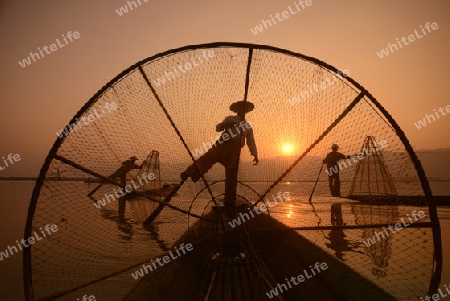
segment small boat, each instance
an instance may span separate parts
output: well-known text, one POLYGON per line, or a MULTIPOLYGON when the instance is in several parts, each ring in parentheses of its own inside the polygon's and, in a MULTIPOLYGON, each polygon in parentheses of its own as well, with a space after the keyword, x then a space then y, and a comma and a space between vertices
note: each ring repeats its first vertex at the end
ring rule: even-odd
MULTIPOLYGON (((130 199, 138 197, 167 197, 177 186, 177 184, 164 184, 161 188, 151 189, 142 189, 138 190, 135 192, 128 193, 125 197, 128 199, 130 199)), ((173 195, 177 197, 178 194, 173 195)))

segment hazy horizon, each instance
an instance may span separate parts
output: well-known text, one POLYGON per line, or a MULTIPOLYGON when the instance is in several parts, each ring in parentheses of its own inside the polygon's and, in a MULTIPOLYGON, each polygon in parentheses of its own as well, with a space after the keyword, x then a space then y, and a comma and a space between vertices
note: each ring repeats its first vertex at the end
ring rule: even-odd
POLYGON ((128 3, 124 0, 64 3, 53 0, 45 3, 26 2, 9 2, 0 4, 0 32, 5 45, 1 62, 3 74, 0 85, 3 92, 0 122, 2 133, 0 137, 0 158, 12 154, 19 154, 22 160, 0 171, 0 176, 37 175, 59 132, 88 100, 102 87, 123 70, 141 60, 167 50, 188 45, 225 41, 270 45, 317 58, 340 69, 349 71, 349 76, 365 87, 386 109, 400 126, 416 151, 450 149, 450 140, 447 133, 450 123, 450 119, 443 116, 418 129, 414 124, 440 108, 448 106, 445 89, 449 76, 446 70, 450 63, 447 57, 450 50, 450 28, 446 26, 450 2, 396 1, 361 2, 355 0, 343 2, 313 1, 311 5, 296 14, 265 28, 255 35, 255 29, 276 14, 287 10, 295 1, 285 0, 274 3, 270 1, 184 2, 176 4, 176 11, 170 2, 147 2, 121 15, 116 11, 128 3), (23 59, 41 51, 44 56, 23 67, 23 59), (423 35, 407 45, 399 41, 410 34, 423 35), (396 48, 382 58, 378 54, 390 44, 398 43, 396 48), (438 28, 423 32, 427 23, 437 23, 438 28))

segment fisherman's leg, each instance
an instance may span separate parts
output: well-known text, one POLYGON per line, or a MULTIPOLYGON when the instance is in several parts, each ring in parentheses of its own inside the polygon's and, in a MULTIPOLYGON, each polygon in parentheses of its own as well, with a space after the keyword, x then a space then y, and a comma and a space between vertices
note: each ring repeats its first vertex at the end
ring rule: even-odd
POLYGON ((230 149, 230 153, 224 161, 225 162, 221 162, 225 168, 225 195, 224 202, 226 206, 235 206, 237 181, 238 169, 240 153, 240 147, 235 147, 230 149))
POLYGON ((109 176, 107 177, 114 180, 117 178, 121 178, 123 173, 122 169, 119 169, 117 170, 112 174, 109 176))
POLYGON ((225 185, 225 193, 224 202, 226 206, 235 206, 236 189, 237 181, 237 164, 234 164, 236 165, 225 169, 226 174, 225 185))
POLYGON ((331 195, 334 196, 334 189, 333 180, 333 176, 329 176, 328 179, 329 183, 329 187, 331 195))
MULTIPOLYGON (((124 197, 120 197, 118 200, 118 212, 119 218, 123 218, 125 217, 126 207, 126 200, 124 197)), ((120 182, 122 187, 125 187, 121 189, 125 192, 126 182, 126 174, 120 176, 120 182)))
POLYGON ((126 180, 126 175, 124 175, 120 177, 121 186, 124 187, 127 185, 126 180))
POLYGON ((197 160, 196 159, 196 163, 191 164, 185 171, 180 174, 180 177, 185 181, 189 176, 194 182, 198 181, 202 174, 206 173, 214 164, 218 162, 220 158, 219 149, 216 147, 212 147, 211 149, 197 160))
POLYGON ((225 144, 219 144, 209 149, 206 153, 195 161, 197 164, 193 163, 183 172, 179 176, 184 180, 191 177, 192 181, 197 182, 201 175, 204 174, 210 170, 212 166, 218 162, 223 161, 222 157, 227 153, 227 149, 225 144), (198 168, 197 167, 198 164, 198 168))
POLYGON ((113 180, 118 177, 120 176, 116 175, 116 173, 114 173, 106 177, 113 180))
POLYGON ((335 189, 335 196, 339 197, 341 196, 340 191, 340 182, 339 173, 336 173, 335 176, 335 181, 334 185, 335 189))
POLYGON ((118 214, 119 218, 123 218, 125 217, 126 207, 126 202, 125 198, 119 198, 118 201, 118 214))

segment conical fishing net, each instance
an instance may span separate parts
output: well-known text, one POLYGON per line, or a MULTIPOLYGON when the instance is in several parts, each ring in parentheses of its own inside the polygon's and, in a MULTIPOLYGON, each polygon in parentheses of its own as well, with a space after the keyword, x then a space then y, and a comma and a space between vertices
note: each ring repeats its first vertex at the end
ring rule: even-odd
MULTIPOLYGON (((315 277, 321 281, 301 283, 279 294, 286 300, 298 300, 300 294, 306 300, 330 292, 323 300, 343 300, 358 282, 392 299, 411 300, 435 291, 440 280, 441 254, 439 225, 429 186, 419 162, 400 128, 377 101, 356 82, 335 68, 313 58, 266 46, 224 43, 184 47, 151 57, 127 69, 102 88, 74 117, 56 141, 41 171, 30 206, 25 237, 30 237, 47 225, 57 225, 58 230, 25 249, 24 279, 27 300, 75 300, 85 295, 93 295, 99 300, 122 300, 141 291, 136 287, 152 277, 152 271, 137 279, 131 275, 145 264, 177 247, 181 237, 203 222, 215 224, 218 229, 230 224, 230 218, 210 219, 211 211, 220 206, 225 192, 225 167, 218 162, 196 182, 189 178, 183 182, 179 175, 212 147, 221 134, 215 126, 233 113, 229 108, 232 103, 243 100, 254 104, 254 109, 244 115, 252 128, 260 162, 255 166, 247 145, 241 149, 237 175, 236 196, 251 205, 267 204, 267 210, 260 215, 241 221, 239 241, 248 236, 242 246, 259 261, 235 269, 255 269, 268 275, 258 286, 234 284, 233 277, 241 277, 238 272, 222 279, 215 273, 204 273, 197 279, 185 279, 199 286, 199 295, 215 300, 212 296, 217 290, 225 300, 254 299, 258 290, 267 299, 265 293, 319 261, 326 262, 330 268, 315 277), (339 144, 338 152, 346 156, 330 168, 324 162, 333 144, 339 144), (110 177, 133 156, 137 156, 136 165, 121 179, 110 177), (216 290, 218 278, 223 286, 229 280, 231 289, 216 290), (238 297, 225 294, 240 290, 252 292, 252 297, 240 292, 238 297), (269 241, 287 232, 292 233, 282 241, 269 241), (154 217, 146 227, 142 225, 153 212, 154 217), (330 177, 335 179, 330 188, 330 177)), ((225 239, 221 230, 201 234, 201 226, 195 241, 184 241, 194 247, 204 239, 225 239)), ((162 282, 178 288, 168 275, 162 282)), ((232 237, 220 245, 233 246, 232 237)), ((170 262, 158 270, 171 269, 170 262)), ((197 299, 186 295, 186 300, 197 299)))

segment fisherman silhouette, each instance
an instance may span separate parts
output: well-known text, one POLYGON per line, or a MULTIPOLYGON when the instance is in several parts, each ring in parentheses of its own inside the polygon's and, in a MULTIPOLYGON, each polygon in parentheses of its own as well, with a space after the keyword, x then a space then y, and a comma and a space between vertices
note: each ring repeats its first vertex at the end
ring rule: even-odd
POLYGON ((136 159, 138 158, 136 156, 132 156, 127 160, 123 162, 121 167, 108 177, 109 178, 113 180, 118 179, 119 177, 121 186, 126 186, 126 179, 127 173, 133 169, 141 169, 143 165, 142 163, 140 167, 139 165, 135 164, 136 159))
MULTIPOLYGON (((133 169, 141 169, 143 166, 145 161, 139 166, 134 163, 137 159, 137 157, 136 156, 132 156, 127 160, 123 162, 121 167, 108 177, 109 179, 114 180, 118 178, 120 179, 120 185, 124 188, 126 185, 126 179, 127 173, 133 169)), ((108 181, 104 180, 101 183, 88 194, 88 197, 92 198, 92 195, 103 185, 108 181)))
POLYGON ((238 166, 241 149, 246 143, 254 160, 254 165, 258 164, 257 150, 252 127, 245 119, 245 114, 255 109, 253 103, 246 101, 239 101, 230 105, 229 109, 238 115, 228 116, 220 123, 216 127, 216 132, 223 132, 219 138, 209 150, 186 169, 180 176, 183 181, 190 177, 195 182, 216 163, 222 164, 225 168, 225 197, 224 201, 225 205, 229 205, 234 206, 235 202, 238 166))
MULTIPOLYGON (((134 169, 142 169, 143 166, 145 161, 144 161, 140 166, 134 163, 137 159, 137 157, 136 156, 132 156, 127 160, 123 162, 121 167, 108 177, 109 178, 113 180, 119 178, 123 193, 125 193, 124 188, 126 185, 126 177, 129 171, 133 170, 134 169)), ((118 199, 119 206, 118 210, 119 218, 124 218, 126 207, 126 194, 118 199)))
POLYGON ((323 161, 323 164, 327 164, 327 171, 331 195, 336 197, 340 197, 340 184, 339 169, 337 165, 339 160, 352 158, 352 156, 348 156, 336 151, 340 148, 337 144, 333 144, 331 148, 332 152, 328 153, 326 157, 323 161))

